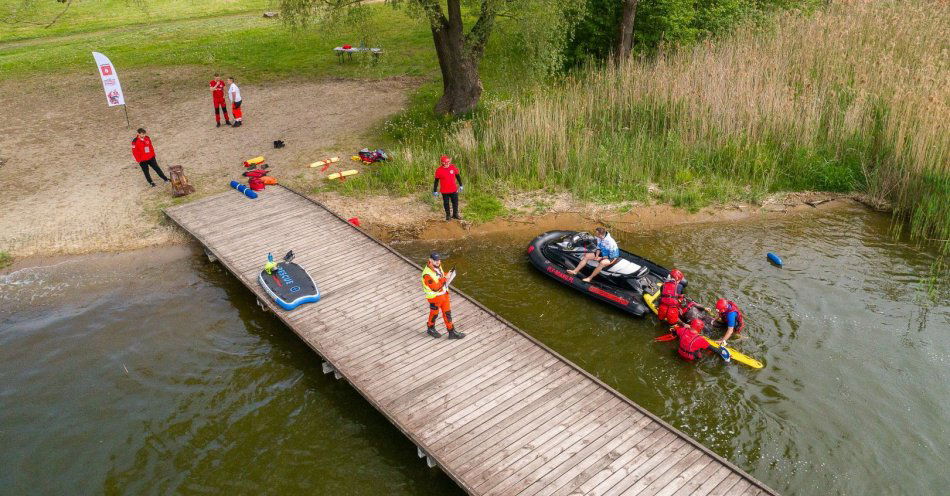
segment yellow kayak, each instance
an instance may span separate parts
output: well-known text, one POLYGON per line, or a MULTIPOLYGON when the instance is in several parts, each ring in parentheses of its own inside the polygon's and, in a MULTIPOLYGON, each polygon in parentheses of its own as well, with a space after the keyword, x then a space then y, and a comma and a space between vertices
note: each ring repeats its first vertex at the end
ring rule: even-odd
MULTIPOLYGON (((730 347, 726 347, 731 359, 756 369, 760 369, 764 367, 763 363, 740 352, 730 347)), ((643 293, 643 298, 648 307, 656 314, 657 312, 657 308, 654 302, 659 298, 660 293, 658 290, 656 293, 652 294, 643 293)), ((711 347, 717 350, 720 348, 719 343, 705 336, 704 337, 711 347)))

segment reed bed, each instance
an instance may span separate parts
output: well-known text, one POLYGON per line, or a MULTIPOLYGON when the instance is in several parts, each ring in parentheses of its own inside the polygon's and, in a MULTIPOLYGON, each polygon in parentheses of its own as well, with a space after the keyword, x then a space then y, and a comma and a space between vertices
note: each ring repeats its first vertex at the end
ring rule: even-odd
POLYGON ((406 138, 398 163, 377 180, 401 190, 407 178, 425 177, 440 152, 453 154, 469 176, 483 187, 521 189, 565 189, 583 198, 602 201, 653 199, 691 208, 721 201, 757 201, 770 192, 809 190, 859 192, 890 203, 916 237, 942 240, 945 253, 950 240, 950 131, 950 42, 950 9, 945 1, 908 0, 868 2, 834 2, 813 14, 784 13, 770 23, 746 26, 727 36, 685 48, 663 48, 658 55, 615 66, 593 68, 519 101, 497 106, 469 121, 460 122, 441 137, 406 138))

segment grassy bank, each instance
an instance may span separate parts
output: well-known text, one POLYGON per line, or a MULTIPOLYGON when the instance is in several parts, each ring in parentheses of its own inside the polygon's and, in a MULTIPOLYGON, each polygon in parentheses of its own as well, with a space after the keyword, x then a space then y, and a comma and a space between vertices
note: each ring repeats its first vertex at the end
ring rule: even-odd
MULTIPOLYGON (((118 9, 108 22, 96 17, 82 17, 74 22, 67 19, 53 26, 65 30, 62 36, 50 36, 0 43, 0 79, 37 75, 64 75, 91 70, 93 50, 107 54, 120 70, 143 68, 159 70, 189 65, 207 67, 209 71, 233 73, 246 82, 257 82, 290 77, 349 77, 428 76, 436 73, 437 66, 428 25, 404 12, 382 5, 365 6, 355 18, 323 23, 303 30, 290 30, 278 20, 261 18, 259 2, 212 2, 208 4, 178 5, 177 9, 157 2, 149 2, 161 11, 147 14, 126 8, 118 9), (385 52, 375 65, 363 57, 354 57, 354 63, 340 64, 332 49, 346 43, 357 45, 362 40, 372 46, 382 47, 385 52)), ((24 33, 33 36, 43 32, 34 28, 24 33)))
POLYGON ((944 2, 912 1, 908 2, 835 3, 812 15, 786 14, 767 27, 748 27, 725 38, 686 49, 662 51, 659 57, 634 61, 624 66, 595 69, 467 120, 448 125, 441 136, 424 129, 416 135, 397 125, 402 145, 395 161, 359 187, 379 187, 406 193, 425 183, 440 152, 455 156, 477 189, 493 191, 544 189, 568 190, 585 199, 608 202, 651 199, 693 209, 712 202, 736 200, 756 202, 769 192, 802 190, 859 191, 891 202, 919 238, 950 239, 950 172, 948 168, 950 106, 950 69, 946 41, 950 11, 944 2))

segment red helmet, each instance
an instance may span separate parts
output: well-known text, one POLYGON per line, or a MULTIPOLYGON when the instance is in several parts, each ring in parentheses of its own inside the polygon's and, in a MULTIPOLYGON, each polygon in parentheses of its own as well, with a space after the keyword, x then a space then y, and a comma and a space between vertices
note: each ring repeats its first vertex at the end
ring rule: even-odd
POLYGON ((727 308, 727 300, 721 298, 719 299, 718 299, 716 303, 716 307, 717 311, 721 312, 725 312, 727 308))
POLYGON ((684 277, 683 273, 677 269, 674 269, 670 271, 670 275, 674 280, 678 282, 682 280, 684 277))
POLYGON ((701 332, 705 326, 705 324, 701 319, 697 318, 690 321, 690 327, 697 332, 701 332))
POLYGON ((443 165, 446 165, 450 163, 451 161, 450 157, 449 157, 446 155, 441 155, 440 160, 443 165))

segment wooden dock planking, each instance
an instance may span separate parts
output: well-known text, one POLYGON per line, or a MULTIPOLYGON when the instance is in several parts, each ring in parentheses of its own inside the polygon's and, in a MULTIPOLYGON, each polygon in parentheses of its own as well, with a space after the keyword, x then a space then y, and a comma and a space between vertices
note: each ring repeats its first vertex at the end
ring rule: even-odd
POLYGON ((269 187, 254 201, 232 191, 167 209, 167 215, 193 236, 338 373, 465 490, 471 494, 565 495, 570 494, 633 494, 669 496, 679 494, 776 494, 770 489, 646 411, 472 299, 453 289, 453 317, 459 329, 469 334, 464 340, 434 340, 423 332, 428 307, 422 295, 420 267, 310 199, 284 187, 269 187), (268 251, 280 258, 291 248, 318 283, 323 300, 288 313, 278 308, 258 286, 257 278, 268 251))

